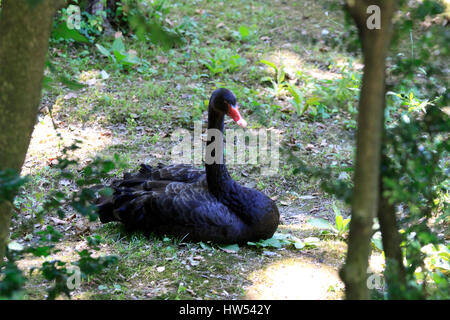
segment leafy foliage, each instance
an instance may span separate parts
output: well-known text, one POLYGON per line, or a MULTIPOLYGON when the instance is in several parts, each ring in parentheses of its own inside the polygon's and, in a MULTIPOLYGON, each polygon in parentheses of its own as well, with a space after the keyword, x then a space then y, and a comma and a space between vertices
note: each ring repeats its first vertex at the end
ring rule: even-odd
POLYGON ((45 76, 44 74, 43 83, 43 89, 49 90, 53 87, 59 85, 63 85, 71 89, 76 90, 83 88, 85 85, 74 80, 69 76, 65 74, 61 74, 61 73, 50 60, 46 60, 46 66, 49 71, 45 76))
POLYGON ((292 246, 296 249, 311 248, 315 248, 320 239, 313 237, 306 238, 302 240, 294 236, 289 234, 275 233, 273 237, 265 240, 261 240, 257 242, 249 242, 246 244, 260 248, 272 248, 279 249, 285 246, 292 246))
POLYGON ((274 74, 273 78, 271 77, 263 77, 260 82, 270 82, 272 85, 272 94, 275 96, 279 96, 282 92, 287 86, 286 79, 286 74, 283 67, 279 67, 274 63, 267 60, 261 60, 258 62, 268 66, 273 70, 274 74))
MULTIPOLYGON (((354 72, 347 72, 347 68, 343 67, 340 72, 341 77, 335 80, 326 80, 316 79, 302 71, 297 71, 295 80, 299 82, 299 86, 286 80, 286 73, 283 66, 279 67, 275 63, 265 60, 258 61, 270 67, 273 72, 273 76, 266 76, 260 79, 261 82, 270 82, 272 86, 271 90, 273 96, 277 97, 283 94, 288 93, 292 98, 290 102, 293 106, 298 116, 308 115, 310 119, 317 120, 330 118, 332 114, 336 114, 346 110, 353 118, 356 114, 356 110, 355 106, 359 92, 360 80, 359 76, 354 72)), ((354 119, 346 123, 346 128, 355 128, 356 123, 354 119)), ((349 69, 353 65, 349 63, 349 69)))
POLYGON ((443 4, 439 1, 414 1, 407 5, 402 1, 401 10, 410 12, 398 20, 393 42, 395 51, 403 51, 393 57, 392 73, 393 77, 386 115, 387 126, 382 171, 386 197, 398 208, 398 215, 403 238, 402 249, 406 259, 407 287, 402 287, 394 283, 389 287, 388 296, 408 298, 448 299, 450 285, 444 269, 438 268, 445 260, 445 251, 431 259, 428 254, 433 251, 448 250, 448 245, 439 233, 439 224, 448 224, 449 211, 447 198, 449 190, 448 179, 448 158, 450 147, 448 136, 450 129, 450 120, 448 114, 443 111, 449 100, 448 88, 443 87, 438 79, 442 79, 441 59, 448 56, 448 30, 439 21, 439 16, 443 11, 443 4), (408 52, 403 45, 402 38, 409 38, 410 46, 408 52), (416 31, 419 27, 428 29, 416 37, 416 31))
MULTIPOLYGON (((55 191, 49 194, 40 208, 39 216, 56 211, 61 219, 66 214, 63 208, 67 205, 71 207, 77 212, 93 221, 97 218, 96 208, 93 203, 96 197, 96 190, 87 186, 101 183, 101 179, 108 177, 111 171, 119 166, 119 160, 117 156, 112 160, 95 159, 81 171, 82 178, 78 178, 69 168, 77 164, 77 160, 70 157, 70 151, 78 149, 77 142, 71 146, 63 149, 63 156, 58 159, 56 166, 59 178, 69 179, 75 182, 80 191, 69 194, 60 191, 55 191)), ((7 261, 0 265, 0 298, 17 298, 22 296, 22 288, 28 279, 16 265, 16 261, 22 259, 25 255, 30 254, 36 257, 48 257, 60 251, 55 248, 55 244, 61 240, 62 234, 51 226, 47 226, 45 230, 34 232, 39 239, 26 247, 16 242, 11 242, 7 249, 7 261)), ((88 245, 91 250, 86 249, 77 252, 79 259, 71 264, 60 260, 46 260, 40 267, 30 269, 30 275, 36 270, 48 281, 54 282, 48 290, 48 299, 54 299, 60 294, 64 294, 70 297, 68 282, 71 273, 68 266, 77 266, 81 273, 81 278, 86 279, 88 275, 99 273, 105 268, 117 262, 117 256, 100 256, 96 258, 92 256, 92 250, 98 251, 101 240, 98 236, 88 237, 88 245)), ((7 171, 7 174, 1 174, 0 192, 3 201, 11 201, 18 189, 27 180, 7 171)), ((107 188, 98 191, 104 194, 110 192, 107 188)))
POLYGON ((62 40, 78 42, 84 43, 88 43, 91 41, 87 37, 81 34, 75 29, 70 29, 65 21, 62 21, 54 27, 52 34, 52 38, 55 40, 62 40))
POLYGON ((228 49, 221 49, 213 52, 212 55, 206 50, 201 50, 201 53, 207 57, 206 59, 200 59, 199 62, 205 66, 210 72, 212 77, 226 72, 235 72, 239 70, 243 66, 247 63, 246 59, 239 56, 239 54, 233 54, 232 50, 228 49))
POLYGON ((166 0, 160 0, 152 1, 150 5, 146 6, 142 5, 140 1, 134 0, 126 0, 118 3, 114 15, 114 20, 118 26, 122 27, 123 32, 127 32, 133 30, 136 34, 139 40, 144 41, 149 40, 153 43, 161 46, 166 49, 170 48, 181 42, 180 35, 171 30, 165 26, 166 17, 170 10, 170 7, 166 5, 166 0))
POLYGON ((308 221, 309 224, 313 226, 330 232, 331 231, 339 237, 341 237, 349 231, 349 223, 351 218, 344 219, 340 210, 334 203, 333 206, 333 210, 335 214, 335 220, 334 225, 328 221, 324 219, 318 218, 313 218, 308 221))
MULTIPOLYGON (((443 220, 449 216, 448 202, 440 200, 449 191, 448 176, 445 160, 450 150, 448 135, 450 131, 450 118, 436 106, 429 106, 424 113, 413 112, 409 117, 403 117, 394 127, 387 131, 385 157, 382 165, 383 175, 383 181, 386 187, 385 195, 395 204, 403 204, 404 210, 400 220, 401 225, 405 228, 404 252, 406 260, 406 268, 409 278, 415 285, 403 293, 406 297, 415 292, 416 296, 422 296, 424 283, 422 281, 428 278, 433 280, 438 288, 448 289, 449 283, 442 280, 440 276, 433 271, 425 268, 423 248, 429 245, 438 246, 442 241, 430 227, 429 221, 433 216, 437 217, 437 221, 443 220)), ((433 294, 442 295, 442 290, 433 294)))
POLYGON ((10 169, 0 171, 0 202, 7 201, 12 202, 16 194, 20 187, 26 183, 27 178, 21 177, 14 169, 10 169))
POLYGON ((256 39, 257 35, 256 27, 255 26, 249 27, 245 25, 240 25, 237 31, 233 31, 233 35, 238 41, 243 42, 245 43, 254 41, 256 39))
POLYGON ((55 22, 54 30, 52 36, 53 41, 61 41, 80 42, 85 43, 90 42, 104 34, 105 29, 105 25, 111 25, 126 34, 134 32, 138 38, 143 41, 150 41, 167 49, 181 42, 180 35, 165 26, 165 19, 170 9, 165 0, 152 1, 149 5, 145 5, 136 0, 125 0, 114 2, 107 2, 107 7, 102 10, 91 13, 87 11, 87 2, 82 0, 76 0, 66 8, 61 9, 55 22), (77 15, 76 19, 78 22, 76 26, 69 28, 67 22, 75 20, 74 15, 77 15))
POLYGON ((109 48, 106 48, 100 44, 96 44, 97 49, 102 55, 107 57, 114 67, 118 68, 122 68, 126 69, 141 63, 140 59, 137 57, 135 53, 128 51, 127 53, 122 37, 117 37, 109 48))
MULTIPOLYGON (((386 125, 384 137, 383 160, 381 164, 381 173, 384 185, 384 195, 396 208, 403 240, 402 248, 406 262, 407 281, 406 288, 391 282, 386 296, 408 299, 448 299, 449 285, 447 267, 442 268, 447 262, 448 245, 439 230, 439 224, 448 225, 449 210, 448 205, 448 165, 450 120, 447 113, 443 111, 448 105, 448 89, 441 86, 439 79, 441 72, 439 65, 448 54, 448 31, 439 24, 433 22, 432 18, 443 11, 438 1, 411 1, 412 7, 402 6, 404 14, 396 21, 397 27, 393 43, 397 52, 392 59, 393 63, 388 71, 390 81, 385 116, 386 125), (417 27, 425 22, 432 26, 415 41, 413 35, 417 27), (404 49, 405 38, 410 40, 410 48, 404 49)), ((339 172, 352 172, 353 168, 313 168, 296 159, 290 158, 296 167, 294 173, 302 173, 321 180, 321 188, 350 204, 352 193, 351 182, 338 178, 339 172)), ((328 107, 336 101, 348 103, 348 110, 352 114, 357 113, 353 106, 356 98, 358 78, 353 76, 340 79, 336 86, 327 84, 319 87, 314 82, 319 97, 326 97, 319 103, 325 102, 328 107), (332 94, 328 89, 335 90, 332 94)), ((302 114, 308 110, 301 91, 296 88, 290 90, 294 99, 292 103, 302 114)), ((322 228, 332 230, 337 228, 327 221, 311 220, 313 224, 322 228)), ((380 232, 375 232, 372 242, 376 248, 382 250, 380 232)), ((346 124, 350 127, 355 127, 353 121, 346 124)), ((303 87, 308 86, 308 82, 305 78, 303 87)))

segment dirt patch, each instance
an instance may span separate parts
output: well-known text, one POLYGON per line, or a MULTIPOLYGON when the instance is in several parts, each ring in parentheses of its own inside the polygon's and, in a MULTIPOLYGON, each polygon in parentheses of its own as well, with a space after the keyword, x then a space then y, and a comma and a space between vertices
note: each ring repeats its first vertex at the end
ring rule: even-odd
POLYGON ((63 122, 56 123, 56 129, 49 114, 41 114, 35 127, 33 132, 32 137, 23 168, 22 174, 31 174, 44 167, 51 164, 58 157, 62 155, 61 151, 64 146, 69 146, 77 140, 80 140, 79 148, 75 153, 76 156, 84 161, 94 154, 105 149, 108 146, 121 143, 123 142, 109 130, 98 126, 84 126, 75 123, 67 124, 63 122))
POLYGON ((253 282, 252 286, 248 288, 245 298, 253 300, 259 299, 270 300, 313 300, 336 299, 342 298, 341 294, 334 291, 343 285, 335 269, 316 262, 310 259, 302 258, 289 259, 281 260, 267 266, 264 270, 256 272, 250 277, 253 282))

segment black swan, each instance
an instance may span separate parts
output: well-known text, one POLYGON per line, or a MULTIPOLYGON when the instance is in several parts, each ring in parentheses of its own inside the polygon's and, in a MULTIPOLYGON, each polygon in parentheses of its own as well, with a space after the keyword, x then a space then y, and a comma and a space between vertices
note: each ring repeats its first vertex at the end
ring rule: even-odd
MULTIPOLYGON (((276 204, 268 197, 259 191, 241 186, 231 178, 223 161, 217 161, 220 163, 205 164, 205 170, 183 164, 152 167, 142 163, 138 173, 125 175, 123 180, 113 181, 111 186, 114 191, 113 195, 105 199, 99 199, 97 207, 101 222, 119 221, 123 223, 127 231, 140 230, 149 233, 177 236, 193 241, 211 241, 221 243, 244 243, 272 237, 279 223, 279 214, 276 204)), ((223 133, 225 114, 229 115, 239 126, 246 127, 246 122, 240 115, 235 96, 230 90, 221 88, 214 91, 209 101, 208 116, 208 129, 218 129, 223 133)), ((209 132, 207 146, 214 141, 209 132)), ((221 147, 223 154, 223 139, 218 139, 221 147)))

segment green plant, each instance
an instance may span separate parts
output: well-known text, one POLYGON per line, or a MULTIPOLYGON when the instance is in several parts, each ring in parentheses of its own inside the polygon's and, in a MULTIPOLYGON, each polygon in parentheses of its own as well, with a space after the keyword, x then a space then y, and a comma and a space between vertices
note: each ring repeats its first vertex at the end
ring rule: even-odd
POLYGON ((335 234, 339 237, 341 237, 347 233, 349 229, 349 223, 351 218, 344 219, 340 210, 333 202, 333 210, 335 214, 335 220, 334 224, 333 224, 326 220, 321 218, 313 218, 308 221, 308 225, 309 224, 315 227, 329 231, 335 234))
POLYGON ((388 102, 387 109, 385 113, 386 121, 389 126, 396 126, 398 119, 406 120, 418 113, 423 113, 426 111, 426 107, 432 105, 436 102, 437 98, 430 100, 420 97, 414 94, 415 88, 409 88, 410 91, 402 92, 398 93, 391 91, 387 92, 388 102))
POLYGON ((267 76, 262 78, 260 82, 270 82, 272 85, 272 92, 274 96, 279 96, 282 92, 287 86, 285 75, 286 75, 283 67, 280 68, 276 66, 276 64, 266 60, 261 60, 258 62, 266 65, 273 69, 274 74, 274 78, 267 76))
POLYGON ((287 89, 293 98, 294 99, 290 100, 291 104, 293 105, 297 112, 298 116, 299 116, 303 115, 306 110, 308 109, 308 105, 304 103, 304 97, 302 92, 294 85, 288 83, 287 85, 287 89))
POLYGON ((327 119, 334 113, 345 111, 349 112, 351 116, 350 120, 345 119, 346 128, 354 128, 356 124, 354 118, 356 114, 356 110, 355 106, 360 83, 359 76, 353 72, 347 72, 345 67, 341 69, 341 77, 335 80, 324 80, 316 79, 298 70, 296 74, 301 84, 298 86, 288 83, 283 85, 292 97, 290 101, 299 116, 304 115, 306 112, 313 119, 327 119))
POLYGON ((298 88, 294 85, 288 83, 286 88, 293 98, 290 102, 294 107, 296 109, 298 116, 302 116, 307 110, 315 119, 319 113, 318 108, 320 108, 320 103, 321 99, 317 96, 313 96, 309 98, 305 99, 303 92, 298 88))
MULTIPOLYGON (((96 207, 93 202, 98 193, 105 195, 110 194, 111 189, 103 189, 96 191, 88 186, 100 183, 102 179, 108 177, 110 172, 117 167, 119 160, 116 155, 114 161, 97 158, 81 170, 80 178, 69 168, 77 164, 77 160, 70 158, 69 153, 78 148, 77 142, 71 146, 63 149, 63 156, 58 158, 56 166, 59 179, 68 179, 74 181, 79 190, 69 194, 59 190, 49 193, 36 214, 41 217, 45 214, 56 212, 61 219, 65 214, 64 206, 69 206, 82 215, 87 217, 92 221, 97 218, 96 207)), ((39 240, 26 245, 13 241, 9 243, 6 254, 7 260, 0 263, 0 298, 22 298, 23 287, 27 281, 27 277, 23 273, 16 265, 16 262, 28 254, 38 257, 48 257, 60 251, 54 245, 62 239, 62 233, 48 225, 44 230, 34 232, 39 240)), ((115 256, 101 256, 94 258, 91 250, 98 251, 101 240, 99 236, 87 237, 89 249, 75 250, 80 258, 72 263, 65 262, 57 259, 44 261, 39 267, 35 267, 30 270, 30 275, 36 270, 48 281, 54 282, 52 287, 48 288, 48 299, 55 299, 58 295, 63 293, 70 297, 70 291, 74 289, 69 287, 69 281, 72 274, 71 266, 77 267, 80 273, 80 279, 87 279, 88 276, 99 272, 117 261, 115 256)), ((20 187, 25 183, 26 179, 14 174, 10 170, 0 172, 0 202, 7 201, 12 202, 15 195, 20 187)))
POLYGON ((394 204, 402 204, 406 214, 401 216, 400 224, 404 229, 403 239, 404 237, 403 247, 406 263, 405 267, 409 283, 406 288, 392 288, 390 294, 411 297, 442 296, 449 286, 439 274, 427 268, 423 249, 431 245, 437 247, 446 243, 438 236, 429 222, 433 217, 438 221, 442 221, 450 215, 448 203, 442 199, 449 189, 446 159, 450 150, 450 143, 445 137, 450 131, 450 121, 448 115, 435 106, 428 106, 425 113, 420 110, 411 111, 407 116, 403 116, 386 131, 386 146, 384 151, 383 174, 384 195, 394 204), (434 291, 425 290, 429 282, 434 282, 434 291))
POLYGON ((145 4, 147 5, 142 5, 136 0, 122 0, 116 4, 116 10, 114 13, 114 19, 117 24, 125 28, 126 32, 133 18, 136 14, 140 13, 145 15, 146 19, 161 22, 166 18, 170 11, 170 6, 168 5, 166 0, 156 0, 145 4))
POLYGON ((42 85, 45 90, 50 90, 55 87, 59 85, 63 85, 71 89, 76 90, 80 89, 85 87, 85 85, 77 81, 57 68, 57 66, 48 59, 46 62, 46 67, 49 72, 43 77, 43 81, 42 85))
POLYGON ((438 228, 439 221, 448 228, 448 218, 450 214, 447 198, 449 189, 448 178, 448 153, 450 149, 448 138, 450 120, 445 110, 449 103, 449 92, 445 85, 446 79, 442 66, 449 52, 449 34, 442 23, 431 23, 424 29, 423 25, 433 20, 438 21, 446 8, 441 1, 426 0, 415 2, 413 6, 405 1, 401 1, 402 18, 397 20, 394 35, 391 73, 393 79, 387 101, 386 120, 387 124, 383 163, 382 162, 384 195, 396 207, 400 206, 404 209, 397 213, 403 241, 401 245, 405 261, 406 285, 392 280, 388 289, 388 297, 407 299, 449 299, 449 282, 444 270, 433 267, 433 260, 439 264, 445 263, 446 252, 441 252, 449 246, 439 233, 438 228), (440 251, 437 259, 430 258, 434 251, 440 251), (402 36, 409 41, 401 41, 402 36))
POLYGON ((246 65, 247 61, 245 58, 241 58, 239 54, 233 54, 232 49, 220 49, 213 51, 213 56, 211 56, 209 52, 205 50, 201 51, 207 56, 207 60, 201 59, 198 61, 201 63, 209 70, 212 76, 228 72, 236 72, 245 65, 246 65))
POLYGON ((130 51, 126 51, 124 43, 122 37, 117 37, 112 44, 109 49, 106 48, 100 44, 96 44, 98 51, 103 55, 107 57, 114 67, 123 68, 129 68, 136 65, 140 64, 141 60, 136 56, 136 54, 130 51))
POLYGON ((237 31, 233 31, 232 33, 235 39, 242 42, 250 42, 256 39, 257 35, 256 29, 255 26, 251 27, 245 26, 246 25, 241 25, 237 31))
POLYGON ((295 249, 312 248, 316 247, 320 239, 313 237, 306 238, 301 240, 294 236, 289 234, 275 233, 273 237, 265 240, 261 240, 257 242, 249 242, 246 244, 260 248, 272 248, 279 249, 285 246, 293 246, 295 249))

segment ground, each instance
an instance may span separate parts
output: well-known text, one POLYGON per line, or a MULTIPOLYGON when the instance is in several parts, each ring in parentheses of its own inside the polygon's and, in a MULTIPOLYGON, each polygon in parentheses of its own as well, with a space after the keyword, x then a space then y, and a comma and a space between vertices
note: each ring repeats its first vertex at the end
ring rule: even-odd
MULTIPOLYGON (((307 222, 314 217, 324 218, 334 224, 336 211, 347 217, 349 210, 344 203, 321 191, 318 181, 300 174, 294 174, 295 162, 289 161, 289 152, 306 162, 325 168, 352 164, 353 155, 354 117, 361 67, 359 58, 344 51, 344 19, 340 8, 329 7, 332 1, 237 1, 199 1, 167 1, 166 24, 177 26, 188 16, 183 30, 186 43, 167 51, 149 43, 139 43, 131 38, 124 38, 126 48, 135 52, 145 63, 127 70, 110 62, 93 46, 51 42, 50 54, 52 61, 67 74, 86 84, 86 88, 76 91, 60 86, 44 92, 39 116, 22 173, 33 175, 21 194, 18 212, 13 219, 12 238, 20 242, 33 241, 32 231, 51 225, 64 233, 60 252, 51 257, 69 261, 75 258, 75 251, 87 246, 86 236, 97 234, 103 239, 99 253, 118 255, 119 263, 86 280, 73 292, 73 299, 343 299, 343 285, 337 273, 344 261, 346 249, 345 235, 327 234, 307 222), (39 221, 34 216, 40 202, 50 190, 75 191, 75 186, 71 180, 55 180, 54 159, 61 155, 61 146, 77 139, 82 140, 81 148, 75 152, 81 168, 98 155, 108 157, 118 153, 127 167, 114 173, 119 178, 123 171, 134 171, 141 162, 152 164, 170 162, 171 134, 177 128, 192 129, 194 120, 206 120, 205 102, 215 87, 227 87, 236 94, 243 114, 251 128, 272 127, 281 133, 280 169, 277 175, 269 177, 260 176, 257 166, 229 165, 232 176, 242 184, 259 189, 276 201, 281 213, 281 223, 276 233, 293 235, 302 240, 312 237, 320 239, 313 245, 298 250, 293 247, 269 248, 242 245, 237 252, 222 249, 218 246, 186 242, 168 237, 145 237, 140 234, 126 234, 119 224, 92 223, 68 210, 62 219, 50 214, 39 221), (308 109, 302 114, 304 104, 296 106, 286 84, 303 90, 308 109), (284 69, 285 78, 277 77, 275 69, 260 60, 267 60, 284 69), (236 54, 245 61, 231 58, 236 54)), ((32 299, 44 298, 47 284, 40 276, 33 276, 26 295, 32 299)), ((383 261, 380 251, 373 249, 370 272, 380 272, 383 261)), ((19 262, 23 270, 34 266, 42 260, 29 258, 19 262)), ((113 42, 112 37, 99 40, 104 45, 113 42)), ((233 123, 227 122, 226 127, 236 127, 233 123)), ((345 173, 339 178, 350 179, 345 173)))

